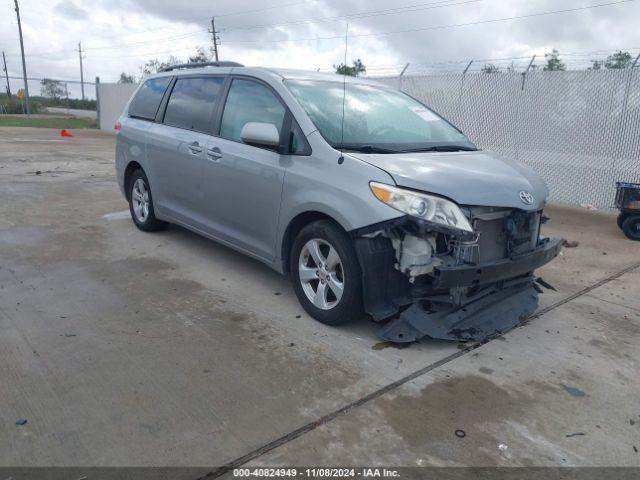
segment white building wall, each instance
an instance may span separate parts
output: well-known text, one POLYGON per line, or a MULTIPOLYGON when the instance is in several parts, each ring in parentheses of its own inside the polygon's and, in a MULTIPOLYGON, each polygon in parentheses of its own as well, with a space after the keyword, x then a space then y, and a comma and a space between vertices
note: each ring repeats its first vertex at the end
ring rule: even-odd
POLYGON ((115 123, 122 113, 127 103, 138 85, 134 84, 99 83, 97 86, 98 106, 98 120, 100 129, 106 131, 113 131, 115 123))

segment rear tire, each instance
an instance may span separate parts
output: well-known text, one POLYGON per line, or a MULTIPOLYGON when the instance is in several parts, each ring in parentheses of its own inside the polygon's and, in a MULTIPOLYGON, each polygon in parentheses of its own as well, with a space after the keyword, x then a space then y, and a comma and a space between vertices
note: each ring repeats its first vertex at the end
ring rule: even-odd
POLYGON ((167 223, 156 218, 153 204, 153 200, 150 187, 149 182, 143 170, 138 169, 131 173, 128 188, 128 197, 131 217, 136 226, 141 230, 147 232, 157 231, 166 228, 167 223))
POLYGON ((623 224, 622 229, 623 233, 630 239, 636 241, 640 241, 640 215, 631 215, 626 218, 623 224))
POLYGON ((315 319, 327 325, 339 325, 360 319, 364 316, 362 304, 362 280, 360 267, 353 244, 348 234, 332 221, 322 220, 311 223, 303 228, 294 240, 290 257, 290 270, 295 292, 300 303, 307 313, 315 319))

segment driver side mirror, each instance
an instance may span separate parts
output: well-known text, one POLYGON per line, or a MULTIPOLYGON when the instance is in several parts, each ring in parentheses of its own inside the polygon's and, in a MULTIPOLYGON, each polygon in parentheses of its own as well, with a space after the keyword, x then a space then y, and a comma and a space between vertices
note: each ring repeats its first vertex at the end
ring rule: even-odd
POLYGON ((270 123, 252 122, 248 122, 242 128, 240 137, 244 143, 257 147, 265 147, 271 149, 277 149, 280 145, 280 136, 276 126, 270 123))

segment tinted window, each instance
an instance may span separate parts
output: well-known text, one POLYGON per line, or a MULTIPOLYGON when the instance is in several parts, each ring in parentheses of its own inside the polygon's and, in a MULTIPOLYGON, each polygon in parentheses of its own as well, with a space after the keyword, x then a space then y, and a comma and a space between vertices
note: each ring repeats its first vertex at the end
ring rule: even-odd
POLYGON ((226 103, 221 125, 220 136, 235 141, 241 141, 240 133, 247 122, 261 122, 274 124, 280 134, 285 115, 285 109, 276 96, 265 86, 253 81, 239 79, 235 79, 230 88, 226 103))
POLYGON ((171 76, 147 80, 138 91, 129 108, 129 115, 150 120, 154 119, 163 96, 171 80, 171 76))
POLYGON ((163 123, 182 128, 204 132, 211 131, 212 117, 224 79, 220 77, 205 77, 203 78, 179 78, 172 91, 167 106, 163 123))

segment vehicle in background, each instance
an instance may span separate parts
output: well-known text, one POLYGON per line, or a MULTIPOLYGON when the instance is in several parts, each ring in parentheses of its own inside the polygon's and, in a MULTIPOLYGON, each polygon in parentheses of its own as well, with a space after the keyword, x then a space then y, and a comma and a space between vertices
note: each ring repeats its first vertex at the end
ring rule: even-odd
POLYGON ((525 166, 476 148, 456 127, 424 105, 405 94, 367 80, 315 73, 251 68, 223 62, 207 66, 177 66, 146 79, 136 91, 117 124, 116 166, 118 183, 130 206, 132 220, 143 231, 159 230, 171 221, 255 258, 291 277, 299 301, 309 314, 325 324, 336 325, 368 315, 383 326, 380 337, 396 342, 410 342, 427 335, 434 338, 481 339, 513 327, 536 309, 538 299, 532 271, 553 259, 560 251, 560 240, 539 237, 548 190, 538 175, 525 166))
POLYGON ((620 212, 617 219, 618 226, 630 240, 640 241, 640 184, 629 183, 625 182, 616 182, 616 195, 615 204, 620 212))

